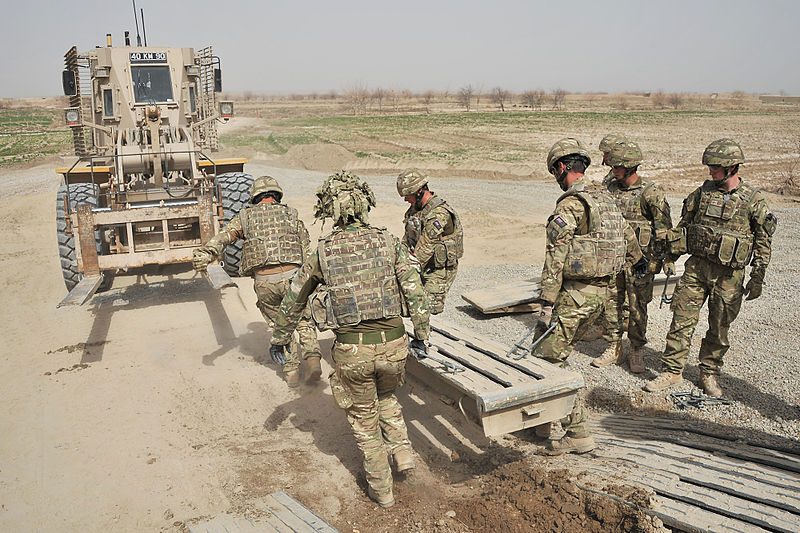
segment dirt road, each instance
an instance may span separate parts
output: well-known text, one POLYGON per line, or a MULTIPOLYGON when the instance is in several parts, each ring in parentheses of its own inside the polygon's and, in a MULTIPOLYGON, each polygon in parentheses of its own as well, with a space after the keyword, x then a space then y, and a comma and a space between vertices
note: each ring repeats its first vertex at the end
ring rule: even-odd
MULTIPOLYGON (((258 516, 263 496, 283 489, 342 531, 469 531, 500 527, 494 519, 507 505, 500 488, 536 482, 544 494, 563 494, 571 482, 568 474, 551 475, 537 470, 534 443, 512 436, 489 441, 430 391, 410 382, 401 394, 412 442, 421 459, 415 476, 396 485, 397 507, 381 512, 366 496, 360 456, 343 413, 334 407, 326 381, 290 391, 266 356, 270 331, 256 309, 250 279, 238 279, 238 287, 216 292, 188 267, 153 268, 116 277, 112 290, 96 295, 85 307, 55 309, 65 292, 55 246, 54 203, 58 179, 49 165, 0 174, 0 289, 1 387, 0 442, 0 529, 10 531, 180 531, 193 521, 225 512, 258 516), (482 496, 487 490, 494 495, 491 509, 482 496)), ((464 217, 468 253, 463 262, 467 281, 486 266, 540 263, 542 227, 557 192, 553 186, 531 195, 528 183, 506 183, 486 196, 486 182, 440 181, 444 194, 459 187, 461 201, 477 208, 464 217), (520 210, 518 201, 524 194, 528 208, 520 210)), ((629 517, 606 500, 574 502, 572 518, 556 513, 562 531, 604 531, 603 521, 592 526, 582 506, 607 508, 607 522, 652 530, 653 524, 629 510, 629 517)), ((324 174, 253 166, 247 169, 256 175, 268 170, 285 182, 286 200, 310 223, 313 193, 324 174)), ((371 178, 380 205, 372 220, 398 233, 404 205, 394 190, 393 178, 371 178)), ((323 352, 328 353, 331 335, 322 335, 323 352)), ((528 502, 529 510, 556 503, 528 502)), ((310 226, 312 238, 321 232, 318 224, 310 226)), ((532 524, 523 512, 520 524, 532 524)), ((458 299, 447 305, 455 313, 458 299)))

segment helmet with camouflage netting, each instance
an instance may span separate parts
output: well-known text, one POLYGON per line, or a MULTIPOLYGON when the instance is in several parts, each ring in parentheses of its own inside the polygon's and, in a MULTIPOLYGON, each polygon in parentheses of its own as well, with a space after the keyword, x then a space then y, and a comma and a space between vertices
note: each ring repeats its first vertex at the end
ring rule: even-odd
POLYGON ((258 196, 265 193, 273 193, 277 194, 278 199, 282 198, 283 193, 281 188, 277 181, 273 177, 266 175, 255 178, 251 187, 250 198, 251 203, 254 203, 258 196))
POLYGON ((606 153, 610 152, 613 146, 618 143, 626 140, 624 136, 620 134, 614 133, 609 133, 601 140, 598 147, 601 152, 606 153))
POLYGON ((409 169, 400 173, 397 179, 397 191, 400 196, 405 197, 417 193, 418 190, 428 183, 428 176, 418 169, 409 169))
POLYGON ((632 141, 625 141, 614 144, 611 148, 608 158, 609 164, 613 167, 624 167, 629 169, 639 166, 643 161, 642 153, 637 143, 632 141))
POLYGON ((572 138, 565 138, 556 142, 551 148, 547 157, 547 164, 548 172, 552 174, 556 163, 561 159, 566 157, 571 156, 584 160, 585 165, 588 167, 591 162, 591 159, 588 152, 584 146, 579 140, 572 138))
POLYGON ((319 219, 331 218, 335 224, 340 221, 347 223, 351 220, 359 220, 364 223, 368 223, 368 213, 371 207, 376 205, 375 197, 368 184, 357 176, 347 171, 343 170, 328 177, 319 188, 316 193, 317 199, 314 216, 319 219))
POLYGON ((702 165, 719 165, 723 167, 731 167, 738 164, 744 163, 745 159, 740 145, 734 139, 724 138, 711 142, 703 153, 702 160, 702 165))

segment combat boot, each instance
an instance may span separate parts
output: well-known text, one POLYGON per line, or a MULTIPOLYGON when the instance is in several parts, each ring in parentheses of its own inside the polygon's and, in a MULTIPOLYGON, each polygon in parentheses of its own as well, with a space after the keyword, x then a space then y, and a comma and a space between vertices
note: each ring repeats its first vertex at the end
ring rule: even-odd
POLYGON ((667 388, 675 384, 680 383, 683 379, 681 374, 676 374, 669 372, 663 372, 651 380, 645 385, 644 390, 650 392, 656 392, 667 388))
POLYGON ((415 468, 415 464, 413 456, 410 450, 399 450, 393 454, 395 468, 398 473, 407 472, 415 468))
POLYGON ((629 368, 631 372, 636 373, 640 373, 644 372, 645 368, 643 360, 642 347, 635 347, 631 346, 631 350, 630 354, 628 358, 629 368))
POLYGON ((379 506, 383 508, 387 508, 393 506, 395 502, 391 489, 385 493, 377 493, 370 485, 368 488, 368 494, 371 499, 376 502, 379 506))
POLYGON ((717 382, 715 374, 701 374, 701 386, 707 395, 714 398, 718 398, 722 397, 723 393, 717 382))
POLYGON ((622 349, 621 343, 617 342, 611 342, 601 356, 598 357, 592 360, 591 365, 599 368, 615 364, 621 364, 624 360, 624 355, 622 349))
POLYGON ((580 438, 566 436, 558 440, 552 440, 548 442, 546 449, 547 455, 560 455, 566 453, 582 454, 591 451, 596 448, 596 443, 591 435, 586 437, 580 438))
POLYGON ((319 380, 322 372, 321 367, 321 361, 319 356, 310 356, 305 359, 305 371, 306 381, 315 381, 319 380))
POLYGON ((298 387, 300 383, 300 373, 298 368, 294 370, 286 371, 284 374, 287 385, 292 388, 298 387))

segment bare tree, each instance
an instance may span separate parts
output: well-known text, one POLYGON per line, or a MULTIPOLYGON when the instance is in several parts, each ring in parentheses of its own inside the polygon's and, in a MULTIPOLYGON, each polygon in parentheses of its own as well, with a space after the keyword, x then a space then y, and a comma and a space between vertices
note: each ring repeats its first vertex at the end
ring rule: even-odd
POLYGON ((382 113, 382 102, 386 95, 386 91, 381 88, 376 88, 372 93, 372 97, 374 101, 377 101, 379 110, 378 108, 379 113, 382 113))
POLYGON ((471 102, 474 92, 472 85, 471 84, 461 88, 458 93, 458 104, 465 108, 468 113, 470 110, 471 102))
POLYGON ((544 91, 538 90, 534 91, 530 90, 525 92, 521 95, 523 103, 533 109, 538 109, 540 110, 544 102, 545 96, 544 91))
POLYGON ((553 105, 553 109, 562 109, 565 103, 566 91, 563 89, 559 88, 553 90, 551 94, 551 100, 553 105))
POLYGON ((628 100, 626 95, 622 94, 620 94, 619 96, 618 94, 616 105, 618 109, 622 110, 626 110, 628 107, 628 100))
POLYGON ((480 101, 483 95, 483 91, 484 87, 483 83, 482 83, 477 86, 476 92, 475 90, 476 104, 475 108, 477 112, 479 109, 480 101))
POLYGON ((505 90, 500 87, 495 87, 492 91, 492 101, 500 106, 502 112, 506 111, 505 110, 504 105, 506 101, 509 97, 509 91, 505 90))
POLYGON ((654 107, 661 109, 665 108, 667 98, 664 92, 659 90, 651 94, 651 101, 654 107))
POLYGON ((426 109, 426 113, 429 114, 430 112, 430 105, 432 102, 434 98, 434 92, 430 90, 427 90, 422 96, 426 109))
POLYGON ((343 95, 347 104, 353 111, 353 115, 366 114, 366 109, 370 99, 370 93, 366 85, 359 82, 346 89, 343 95))
POLYGON ((785 170, 780 171, 783 182, 777 190, 778 193, 782 195, 796 195, 800 193, 800 180, 796 175, 799 168, 800 170, 800 135, 795 140, 795 146, 797 153, 796 157, 786 165, 785 170))
POLYGON ((668 98, 668 102, 675 110, 682 106, 683 102, 683 96, 678 93, 671 93, 668 98))

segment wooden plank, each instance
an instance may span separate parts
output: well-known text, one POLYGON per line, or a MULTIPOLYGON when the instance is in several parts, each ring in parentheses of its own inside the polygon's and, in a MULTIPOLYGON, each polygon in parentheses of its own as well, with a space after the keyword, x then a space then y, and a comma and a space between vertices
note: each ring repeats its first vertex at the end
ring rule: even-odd
POLYGON ((697 434, 687 435, 672 431, 667 427, 654 428, 642 423, 637 424, 634 416, 617 420, 613 417, 604 417, 591 422, 601 427, 606 426, 605 431, 616 435, 637 438, 644 440, 657 440, 665 442, 718 454, 723 453, 728 456, 762 464, 793 472, 800 473, 800 459, 792 454, 746 444, 737 444, 724 440, 697 434))
POLYGON ((205 273, 206 278, 214 289, 219 289, 231 286, 236 286, 236 284, 224 270, 222 266, 216 263, 214 263, 207 266, 205 273))
MULTIPOLYGON (((722 516, 736 519, 755 526, 782 533, 797 533, 798 515, 755 502, 718 492, 712 489, 681 482, 678 476, 672 473, 649 468, 628 469, 625 474, 626 478, 650 487, 661 495, 722 516)), ((589 469, 619 474, 619 469, 617 465, 613 467, 604 465, 598 468, 593 466, 589 469)))
POLYGON ((337 533, 337 530, 331 526, 328 522, 312 512, 284 491, 280 491, 270 494, 265 500, 266 507, 271 511, 293 531, 302 532, 329 533, 337 533))
POLYGON ((87 276, 81 279, 57 306, 58 307, 69 305, 81 305, 87 301, 97 290, 103 279, 103 274, 91 276, 87 276))
POLYGON ((271 523, 272 517, 259 518, 258 521, 252 518, 229 515, 226 514, 217 516, 207 520, 193 524, 187 524, 190 533, 284 533, 292 530, 285 528, 281 522, 271 523))

